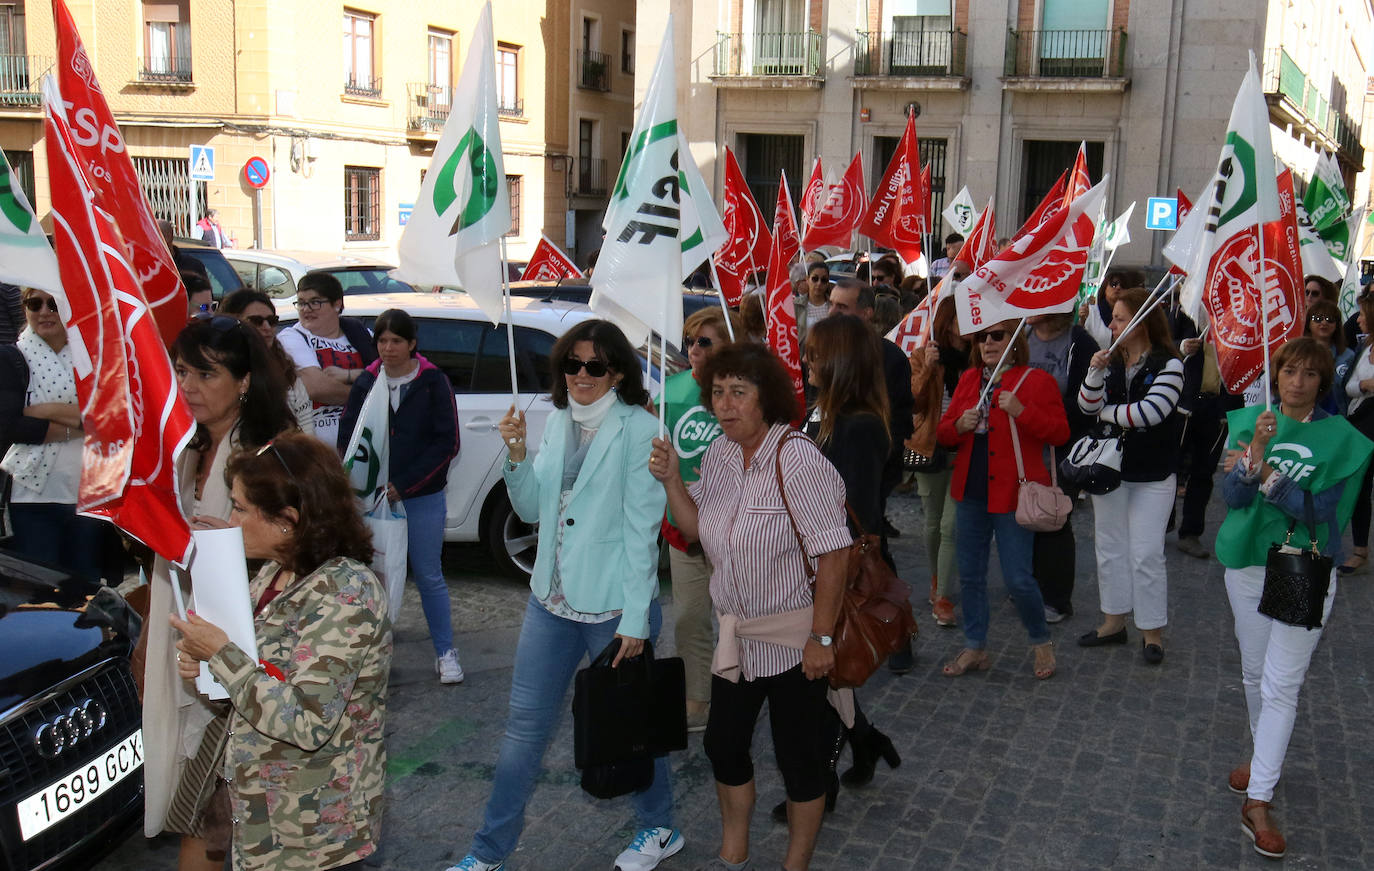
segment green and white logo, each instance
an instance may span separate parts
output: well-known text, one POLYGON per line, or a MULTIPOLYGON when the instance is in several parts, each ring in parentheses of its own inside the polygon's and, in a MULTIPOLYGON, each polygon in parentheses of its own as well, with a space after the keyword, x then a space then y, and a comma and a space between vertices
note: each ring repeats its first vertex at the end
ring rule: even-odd
POLYGON ((475 127, 469 129, 460 140, 457 147, 440 170, 434 187, 433 200, 436 212, 442 216, 459 200, 458 183, 465 159, 471 173, 466 198, 450 230, 450 236, 476 224, 494 208, 500 189, 500 180, 494 156, 475 127))

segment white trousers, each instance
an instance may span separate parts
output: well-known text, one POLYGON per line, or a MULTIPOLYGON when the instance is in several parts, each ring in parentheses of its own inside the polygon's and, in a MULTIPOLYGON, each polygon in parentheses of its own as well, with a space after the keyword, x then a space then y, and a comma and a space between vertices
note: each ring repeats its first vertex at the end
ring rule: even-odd
MULTIPOLYGON (((1265 571, 1263 566, 1225 570, 1225 583, 1234 617, 1235 633, 1241 654, 1243 683, 1253 743, 1248 798, 1269 802, 1279 777, 1295 721, 1297 700, 1313 653, 1322 635, 1322 629, 1304 629, 1273 620, 1257 611, 1263 587, 1265 571)), ((1334 569, 1323 610, 1323 626, 1329 618, 1337 585, 1334 569)))
POLYGON ((1124 482, 1115 490, 1107 494, 1093 497, 1095 546, 1101 612, 1110 615, 1133 614, 1135 625, 1142 630, 1159 629, 1167 624, 1167 577, 1164 553, 1165 528, 1174 503, 1176 488, 1175 475, 1156 482, 1124 482))

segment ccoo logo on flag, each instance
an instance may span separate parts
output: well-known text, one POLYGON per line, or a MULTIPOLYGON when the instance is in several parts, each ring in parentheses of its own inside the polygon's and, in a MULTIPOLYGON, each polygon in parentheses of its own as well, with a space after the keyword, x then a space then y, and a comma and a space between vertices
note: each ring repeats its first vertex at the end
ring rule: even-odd
POLYGON ((436 212, 443 216, 460 197, 459 190, 460 173, 466 163, 469 172, 465 175, 467 195, 449 233, 453 235, 479 222, 495 206, 500 185, 494 156, 474 126, 467 131, 440 171, 434 188, 433 199, 436 212))

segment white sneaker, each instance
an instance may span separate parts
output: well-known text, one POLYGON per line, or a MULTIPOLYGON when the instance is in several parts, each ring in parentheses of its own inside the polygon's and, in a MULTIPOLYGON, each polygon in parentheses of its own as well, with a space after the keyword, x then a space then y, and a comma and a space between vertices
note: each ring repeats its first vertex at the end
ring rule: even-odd
MULTIPOLYGON (((463 682, 464 674, 458 659, 457 651, 451 648, 436 660, 435 669, 440 679, 441 684, 458 684, 463 682)), ((472 866, 479 871, 486 871, 486 867, 497 867, 495 866, 482 866, 479 862, 479 866, 472 866)))
POLYGON ((504 867, 504 862, 497 863, 493 864, 480 861, 469 853, 458 865, 450 866, 446 871, 503 871, 504 867))
POLYGON ((665 827, 657 827, 639 831, 628 847, 617 858, 615 864, 616 871, 648 871, 657 867, 660 862, 680 851, 685 843, 680 833, 676 829, 665 827))

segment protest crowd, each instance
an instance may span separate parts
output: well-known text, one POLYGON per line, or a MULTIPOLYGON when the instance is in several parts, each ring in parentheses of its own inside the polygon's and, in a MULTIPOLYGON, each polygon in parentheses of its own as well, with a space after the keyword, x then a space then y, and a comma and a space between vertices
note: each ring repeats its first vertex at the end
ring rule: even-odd
MULTIPOLYGON (((636 130, 591 279, 596 318, 573 326, 552 348, 552 413, 536 445, 514 400, 499 424, 505 486, 517 515, 538 527, 538 553, 511 677, 508 726, 493 756, 490 795, 458 871, 502 870, 521 839, 525 811, 574 686, 582 786, 595 797, 630 796, 638 830, 612 867, 648 871, 681 851, 686 838, 720 839, 707 869, 810 868, 817 835, 841 788, 868 785, 910 748, 864 714, 863 682, 880 668, 909 673, 917 624, 963 638, 939 670, 952 681, 1003 667, 988 652, 989 635, 1024 632, 1030 680, 1051 681, 1063 659, 1128 644, 1148 666, 1169 669, 1171 646, 1165 547, 1223 563, 1252 743, 1238 750, 1226 787, 1242 796, 1238 822, 1261 856, 1283 858, 1287 847, 1273 806, 1307 668, 1342 581, 1367 569, 1374 425, 1374 296, 1303 270, 1292 174, 1274 171, 1253 68, 1238 93, 1228 142, 1214 178, 1165 250, 1169 271, 1109 266, 1127 222, 1105 219, 1104 181, 1090 179, 1083 153, 1022 227, 1000 241, 993 207, 945 214, 956 232, 936 240, 913 116, 880 186, 848 225, 827 224, 826 198, 864 197, 861 167, 834 186, 808 184, 797 222, 784 175, 770 228, 725 148, 726 219, 688 191, 705 189, 685 147, 639 135, 674 113, 671 81, 651 85, 636 130), (789 829, 785 856, 752 854, 749 829, 757 800, 751 739, 764 704, 785 796, 771 814, 789 829), (700 731, 719 799, 720 830, 685 833, 674 818, 672 758, 700 731), (721 302, 681 320, 681 284, 703 264, 721 302), (596 695, 592 672, 647 675, 657 690, 632 698, 596 695), (676 345, 688 366, 657 383, 636 350, 650 341, 676 345), (1214 278, 1236 245, 1255 246, 1279 267, 1214 278), (885 507, 896 491, 919 495, 922 528, 896 530, 885 507), (993 624, 992 542, 1019 627, 993 624), (931 576, 892 560, 888 539, 919 534, 931 576), (1095 565, 1075 565, 1071 513, 1090 511, 1095 565), (1066 641, 1053 628, 1080 608, 1101 613, 1093 630, 1066 641), (1204 514, 1214 496, 1226 506, 1213 555, 1203 547, 1204 514), (1248 200, 1218 216, 1233 173, 1244 173, 1248 200), (834 277, 825 252, 851 248, 856 234, 868 240, 834 277), (634 209, 667 196, 657 182, 671 164, 676 208, 634 209), (1096 573, 1098 602, 1074 596, 1075 578, 1096 573), (665 548, 673 610, 660 605, 660 548, 665 548), (669 614, 677 657, 654 657, 669 614), (653 231, 638 216, 672 211, 674 227, 653 231)), ((192 294, 205 282, 175 262, 126 167, 95 176, 60 111, 46 120, 55 206, 68 217, 17 286, 23 326, 0 350, 0 426, 15 551, 86 577, 123 578, 114 528, 147 547, 146 619, 135 656, 147 736, 145 833, 180 835, 180 869, 359 868, 383 837, 386 702, 397 592, 408 574, 418 588, 439 684, 464 681, 441 562, 449 466, 462 449, 452 384, 417 348, 417 322, 397 307, 366 324, 345 314, 343 288, 326 274, 300 280, 293 323, 282 327, 269 297, 247 289, 206 307, 192 294), (234 529, 249 639, 196 613, 193 547, 234 529), (387 573, 378 517, 404 513, 405 571, 387 573), (138 384, 99 376, 137 366, 138 384)), ((500 205, 463 228, 444 262, 475 298, 499 261, 500 205)), ((65 99, 97 104, 85 80, 59 75, 65 99)), ((500 278, 484 306, 501 317, 500 278)), ((454 221, 433 208, 410 223, 454 221)))

